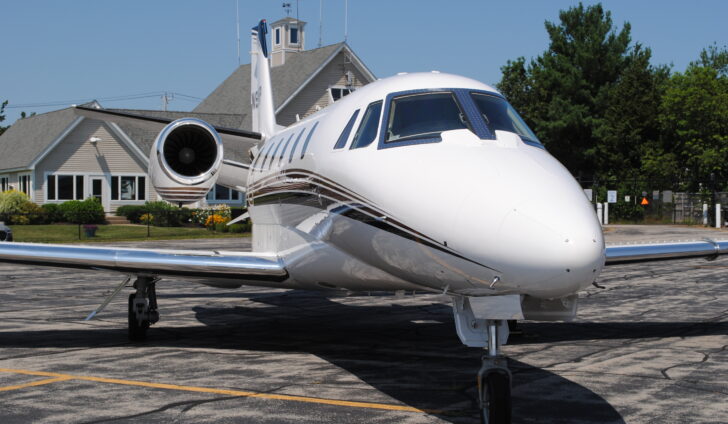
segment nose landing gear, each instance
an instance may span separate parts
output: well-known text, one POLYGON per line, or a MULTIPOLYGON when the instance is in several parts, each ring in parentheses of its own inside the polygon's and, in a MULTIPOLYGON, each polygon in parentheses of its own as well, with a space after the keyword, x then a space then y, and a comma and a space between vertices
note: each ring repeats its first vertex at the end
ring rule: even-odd
POLYGON ((140 341, 145 339, 148 328, 159 320, 159 314, 157 308, 156 290, 155 287, 157 279, 149 277, 138 277, 134 284, 137 292, 130 294, 128 304, 128 336, 131 341, 140 341))
POLYGON ((482 424, 509 424, 511 420, 511 373, 507 366, 507 358, 499 353, 500 346, 506 343, 509 333, 508 319, 522 318, 519 297, 501 296, 488 299, 477 299, 461 297, 453 297, 453 308, 457 334, 466 346, 486 348, 486 354, 482 358, 482 365, 477 375, 478 391, 478 399, 482 424), (474 311, 473 304, 480 313, 476 315, 474 311))
POLYGON ((487 324, 489 341, 487 354, 482 357, 482 365, 477 375, 478 389, 478 397, 482 424, 494 424, 511 423, 511 374, 507 366, 507 358, 499 354, 498 349, 497 336, 498 326, 496 320, 488 320, 487 324))

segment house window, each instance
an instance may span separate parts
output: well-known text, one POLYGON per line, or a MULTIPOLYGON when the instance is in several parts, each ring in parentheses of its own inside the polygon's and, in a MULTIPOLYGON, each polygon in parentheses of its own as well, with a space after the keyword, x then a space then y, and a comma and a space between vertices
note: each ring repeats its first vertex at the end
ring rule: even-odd
POLYGON ((32 186, 31 185, 31 176, 29 175, 20 175, 19 178, 19 190, 29 196, 31 195, 32 186))
POLYGON ((84 197, 84 176, 80 175, 48 175, 46 183, 46 200, 82 200, 84 197))
POLYGON ((224 186, 218 185, 216 184, 210 191, 207 196, 208 203, 225 202, 239 202, 241 198, 241 193, 224 186))
POLYGON ((141 201, 145 200, 146 186, 146 178, 143 176, 111 176, 111 200, 118 201, 141 201))
POLYGON ((290 26, 290 43, 293 44, 299 44, 299 35, 298 28, 294 26, 290 26))
POLYGON ((9 190, 9 177, 0 177, 0 192, 3 192, 9 190))
POLYGON ((355 90, 353 87, 330 87, 329 89, 329 93, 333 102, 337 101, 343 97, 349 94, 355 90))
POLYGON ((275 31, 275 45, 280 45, 280 28, 276 28, 275 31))

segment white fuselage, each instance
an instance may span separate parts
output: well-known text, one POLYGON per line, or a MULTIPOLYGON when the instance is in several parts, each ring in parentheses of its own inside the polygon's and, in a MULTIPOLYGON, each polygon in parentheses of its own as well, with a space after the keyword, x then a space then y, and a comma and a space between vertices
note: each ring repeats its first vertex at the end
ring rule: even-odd
MULTIPOLYGON (((356 290, 428 290, 473 295, 524 294, 546 298, 562 297, 593 283, 604 264, 604 243, 601 228, 590 204, 569 172, 540 145, 524 142, 514 133, 497 130, 491 139, 480 138, 471 128, 443 131, 437 141, 385 145, 383 127, 391 116, 387 104, 395 93, 460 92, 498 93, 491 87, 463 77, 437 73, 420 73, 391 77, 365 86, 343 99, 272 136, 261 147, 247 176, 249 212, 254 225, 253 242, 255 252, 278 252, 291 275, 285 286, 307 288, 340 288, 356 290), (368 147, 349 149, 369 104, 383 101, 376 138, 368 147), (345 127, 356 110, 358 115, 342 148, 335 148, 345 127)), ((471 110, 467 110, 470 121, 481 119, 471 110)))

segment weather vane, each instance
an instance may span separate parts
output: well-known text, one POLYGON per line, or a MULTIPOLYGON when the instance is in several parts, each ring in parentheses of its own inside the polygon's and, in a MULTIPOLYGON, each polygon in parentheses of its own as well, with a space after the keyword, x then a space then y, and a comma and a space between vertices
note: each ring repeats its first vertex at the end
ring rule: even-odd
POLYGON ((291 8, 291 3, 289 2, 284 2, 282 5, 283 8, 285 9, 287 16, 290 16, 291 8))

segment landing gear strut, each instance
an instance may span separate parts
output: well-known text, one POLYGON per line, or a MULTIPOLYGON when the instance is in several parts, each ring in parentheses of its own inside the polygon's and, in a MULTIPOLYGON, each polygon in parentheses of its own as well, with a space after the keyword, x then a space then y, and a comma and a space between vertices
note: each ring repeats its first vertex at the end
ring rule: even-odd
POLYGON ((511 374, 507 366, 507 358, 501 355, 499 349, 501 345, 506 343, 509 333, 508 320, 520 313, 520 299, 516 296, 512 298, 508 295, 489 298, 479 298, 453 297, 453 309, 457 334, 465 346, 485 348, 487 353, 482 357, 482 365, 477 375, 478 389, 478 400, 482 424, 509 424, 511 420, 511 374), (480 313, 476 315, 474 311, 473 304, 480 313))
POLYGON ((479 401, 481 420, 482 424, 507 424, 511 422, 511 374, 507 366, 507 358, 499 354, 498 335, 499 322, 495 320, 487 320, 488 338, 487 354, 482 357, 482 365, 477 376, 479 401))
POLYGON ((138 277, 134 283, 135 293, 130 294, 128 304, 128 335, 130 340, 135 341, 145 340, 147 329, 159 320, 159 314, 157 308, 157 303, 155 285, 157 280, 150 277, 138 277))

